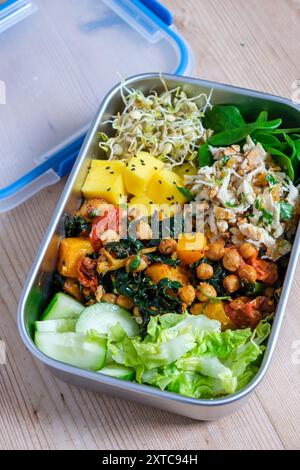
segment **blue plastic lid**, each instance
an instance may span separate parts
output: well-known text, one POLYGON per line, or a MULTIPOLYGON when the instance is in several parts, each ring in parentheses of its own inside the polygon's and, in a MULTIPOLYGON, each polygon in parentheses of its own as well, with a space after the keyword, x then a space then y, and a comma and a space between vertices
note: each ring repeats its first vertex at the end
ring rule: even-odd
POLYGON ((191 55, 188 47, 172 25, 172 14, 156 0, 63 0, 36 0, 32 2, 25 0, 0 0, 0 158, 1 162, 0 183, 0 213, 16 206, 41 189, 56 182, 70 170, 78 153, 86 131, 103 97, 120 79, 136 74, 156 71, 164 73, 191 74, 191 55))

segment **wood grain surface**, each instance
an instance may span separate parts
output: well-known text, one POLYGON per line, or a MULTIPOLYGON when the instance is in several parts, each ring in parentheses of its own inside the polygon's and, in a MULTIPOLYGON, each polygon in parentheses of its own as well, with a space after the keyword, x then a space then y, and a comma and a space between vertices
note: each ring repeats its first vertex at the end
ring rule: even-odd
MULTIPOLYGON (((0 449, 248 449, 265 449, 300 448, 300 354, 294 349, 300 339, 300 267, 298 268, 289 299, 285 317, 274 357, 266 377, 245 406, 235 414, 215 422, 199 422, 70 386, 56 379, 26 351, 18 334, 16 322, 17 303, 25 280, 64 184, 63 180, 57 185, 50 187, 16 209, 0 216, 0 337, 6 344, 8 364, 0 366, 0 449)), ((196 62, 195 76, 277 94, 291 98, 293 82, 300 77, 300 2, 296 0, 164 0, 165 5, 175 13, 175 24, 193 48, 196 62)))

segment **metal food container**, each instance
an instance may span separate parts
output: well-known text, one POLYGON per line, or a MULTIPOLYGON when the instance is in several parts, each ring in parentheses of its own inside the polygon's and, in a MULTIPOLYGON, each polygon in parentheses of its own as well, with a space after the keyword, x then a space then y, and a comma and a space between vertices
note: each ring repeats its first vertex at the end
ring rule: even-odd
MULTIPOLYGON (((214 399, 193 399, 178 394, 160 390, 151 386, 119 380, 100 373, 80 369, 52 359, 39 351, 33 341, 33 322, 38 319, 48 302, 51 294, 53 274, 56 268, 57 258, 60 240, 64 233, 63 224, 64 213, 73 213, 82 203, 81 189, 89 168, 91 158, 99 158, 99 149, 96 132, 100 129, 109 134, 113 133, 108 124, 100 125, 123 108, 120 90, 122 86, 141 89, 145 94, 151 90, 162 90, 162 84, 159 73, 135 76, 118 85, 106 96, 86 137, 76 162, 70 175, 30 272, 19 303, 18 312, 18 327, 25 346, 35 357, 43 363, 58 377, 73 384, 159 408, 175 413, 199 420, 214 420, 236 411, 247 399, 265 375, 273 353, 283 317, 300 250, 300 232, 298 227, 280 298, 268 343, 260 369, 254 379, 241 391, 226 397, 214 399)), ((172 75, 164 75, 164 79, 169 89, 180 86, 191 96, 195 96, 202 92, 208 94, 213 87, 212 104, 233 104, 246 109, 248 117, 255 119, 259 111, 267 110, 272 118, 281 117, 286 127, 300 127, 300 107, 286 99, 249 90, 207 81, 172 75)))

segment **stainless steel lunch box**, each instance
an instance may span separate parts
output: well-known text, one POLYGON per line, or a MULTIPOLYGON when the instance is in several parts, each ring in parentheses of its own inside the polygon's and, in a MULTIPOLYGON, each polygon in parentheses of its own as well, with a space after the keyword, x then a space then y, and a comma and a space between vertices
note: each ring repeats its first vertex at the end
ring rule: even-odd
MULTIPOLYGON (((88 133, 65 187, 29 275, 21 297, 18 309, 18 324, 20 333, 25 345, 34 356, 42 362, 58 377, 70 383, 163 409, 192 418, 200 420, 213 420, 236 411, 249 397, 267 371, 278 336, 300 249, 300 232, 298 227, 285 279, 272 330, 260 369, 255 378, 242 390, 228 397, 208 400, 206 399, 198 400, 163 391, 153 387, 112 378, 101 374, 80 369, 51 359, 38 350, 32 339, 32 324, 38 318, 49 300, 53 273, 55 269, 60 239, 63 235, 63 213, 71 213, 79 207, 82 201, 81 188, 88 170, 91 158, 99 158, 99 149, 96 134, 99 129, 111 134, 108 124, 100 124, 122 109, 121 85, 118 85, 106 96, 88 133)), ((203 92, 208 94, 213 87, 212 104, 230 103, 238 105, 242 109, 247 107, 247 113, 256 118, 259 110, 268 110, 271 117, 283 117, 286 127, 300 127, 300 108, 289 100, 258 92, 207 81, 164 74, 164 80, 169 88, 180 86, 190 95, 195 96, 203 92)), ((144 93, 154 89, 163 90, 159 73, 134 76, 125 81, 122 86, 141 89, 144 93)))

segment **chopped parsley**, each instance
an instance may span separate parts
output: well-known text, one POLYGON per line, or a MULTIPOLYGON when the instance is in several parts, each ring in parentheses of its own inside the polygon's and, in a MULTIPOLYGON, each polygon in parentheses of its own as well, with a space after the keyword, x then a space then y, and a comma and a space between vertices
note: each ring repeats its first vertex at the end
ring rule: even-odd
POLYGON ((293 215, 294 207, 292 204, 283 201, 283 202, 280 203, 280 216, 281 220, 287 220, 291 219, 293 215))

